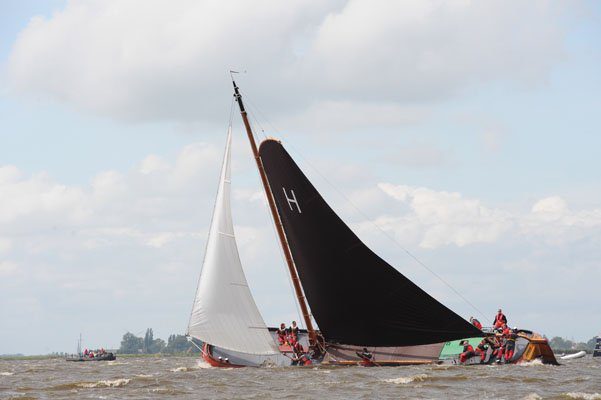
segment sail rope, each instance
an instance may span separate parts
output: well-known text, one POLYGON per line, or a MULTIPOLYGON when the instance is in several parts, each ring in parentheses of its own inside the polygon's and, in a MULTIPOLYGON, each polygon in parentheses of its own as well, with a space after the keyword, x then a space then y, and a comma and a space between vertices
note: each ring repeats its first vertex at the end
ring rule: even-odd
MULTIPOLYGON (((297 316, 297 320, 301 328, 306 329, 300 306, 294 295, 294 289, 292 279, 289 274, 285 274, 287 277, 287 281, 289 285, 290 291, 293 297, 293 301, 292 301, 295 306, 297 316)), ((256 117, 255 113, 251 109, 247 107, 247 114, 251 117, 251 121, 259 127, 264 139, 268 138, 266 137, 264 128, 256 117)), ((269 218, 271 229, 273 236, 276 241, 279 241, 277 234, 275 223, 277 223, 270 216, 269 218)), ((278 248, 282 263, 286 263, 285 255, 281 246, 275 246, 278 248)), ((258 135, 258 129, 252 129, 253 135, 260 144, 261 139, 258 135)), ((262 190, 266 204, 268 204, 267 193, 262 190)))
POLYGON ((248 104, 270 125, 274 132, 276 132, 283 142, 302 158, 305 163, 312 169, 329 185, 349 204, 364 218, 368 221, 387 238, 400 249, 405 253, 419 265, 435 277, 466 303, 485 320, 486 318, 483 312, 471 302, 440 275, 430 268, 410 251, 401 244, 391 235, 358 207, 350 198, 320 172, 290 141, 283 139, 281 131, 275 127, 262 111, 251 100, 247 93, 243 93, 248 104))

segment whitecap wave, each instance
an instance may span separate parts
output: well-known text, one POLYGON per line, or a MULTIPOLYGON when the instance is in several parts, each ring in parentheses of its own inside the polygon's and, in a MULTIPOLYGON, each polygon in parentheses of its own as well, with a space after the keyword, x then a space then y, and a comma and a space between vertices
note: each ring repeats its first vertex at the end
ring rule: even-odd
POLYGON ((0 376, 11 376, 15 374, 12 372, 0 372, 0 376))
POLYGON ((527 395, 522 399, 525 400, 541 400, 542 398, 541 396, 534 392, 527 395))
POLYGON ((77 384, 78 387, 87 388, 110 387, 119 387, 127 385, 131 379, 123 378, 112 380, 103 380, 95 382, 81 383, 77 384))
POLYGON ((212 368, 212 366, 205 361, 201 359, 198 359, 196 363, 196 367, 199 369, 205 369, 212 368))
POLYGON ((389 379, 385 379, 384 382, 398 384, 408 384, 414 382, 421 382, 428 378, 428 375, 424 374, 420 374, 411 376, 394 378, 389 379))
MULTIPOLYGON (((203 360, 199 359, 195 361, 197 363, 193 366, 182 366, 170 369, 171 372, 187 372, 196 370, 201 369, 208 369, 213 368, 212 366, 203 360)), ((222 368, 223 370, 227 370, 232 368, 222 368)))
POLYGON ((521 362, 515 365, 527 367, 538 366, 543 366, 546 364, 543 364, 542 360, 538 359, 533 359, 535 360, 529 361, 521 362))
POLYGON ((601 400, 601 394, 597 393, 589 394, 590 393, 576 392, 568 392, 570 393, 566 393, 566 396, 573 399, 592 400, 601 400))

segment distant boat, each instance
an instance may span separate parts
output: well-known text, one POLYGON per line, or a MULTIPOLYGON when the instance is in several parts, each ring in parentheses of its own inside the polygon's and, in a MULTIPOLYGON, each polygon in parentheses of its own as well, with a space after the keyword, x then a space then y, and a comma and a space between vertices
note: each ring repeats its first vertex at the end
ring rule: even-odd
POLYGON ((601 332, 596 338, 595 348, 594 349, 593 353, 593 357, 601 357, 601 332))
POLYGON ((77 362, 100 361, 111 361, 116 360, 116 358, 115 354, 111 352, 109 352, 99 355, 95 355, 94 357, 86 356, 82 354, 80 355, 76 355, 68 356, 65 361, 77 362))
MULTIPOLYGON (((313 362, 332 365, 405 365, 438 363, 445 347, 450 342, 466 338, 479 341, 486 334, 436 300, 367 247, 330 207, 277 139, 266 139, 257 146, 238 87, 233 81, 235 96, 258 169, 307 332, 300 337, 308 346, 308 353, 313 362), (366 351, 372 358, 368 364, 360 354, 366 351), (319 329, 314 328, 313 319, 319 325, 319 329)), ((229 167, 231 132, 229 130, 226 149, 207 247, 187 334, 203 342, 203 358, 213 366, 225 367, 266 364, 290 365, 288 349, 276 344, 273 328, 267 328, 250 292, 237 251, 229 201, 230 171, 229 167)), ((529 331, 522 330, 516 344, 519 348, 511 362, 539 359, 546 363, 557 363, 546 339, 529 331)))
POLYGON ((73 355, 66 356, 66 361, 75 362, 100 361, 111 361, 116 359, 115 353, 110 352, 105 352, 103 349, 102 352, 98 354, 93 354, 93 357, 89 354, 94 352, 89 352, 86 354, 81 350, 82 342, 81 333, 78 342, 77 353, 73 355))
POLYGON ((586 351, 580 351, 578 352, 561 356, 560 359, 563 360, 569 360, 582 358, 586 356, 586 351))

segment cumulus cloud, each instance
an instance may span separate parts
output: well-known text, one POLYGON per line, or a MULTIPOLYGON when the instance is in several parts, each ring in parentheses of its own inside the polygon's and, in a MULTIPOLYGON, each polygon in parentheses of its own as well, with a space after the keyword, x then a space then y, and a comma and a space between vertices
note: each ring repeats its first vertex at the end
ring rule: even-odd
POLYGON ((10 85, 17 92, 48 96, 92 112, 117 118, 144 120, 167 119, 190 120, 210 120, 220 115, 231 94, 226 73, 229 68, 247 69, 253 77, 244 86, 275 113, 304 110, 319 119, 320 107, 359 109, 364 116, 387 124, 391 111, 400 119, 406 118, 396 104, 436 101, 474 83, 501 79, 532 85, 545 79, 552 65, 562 57, 563 32, 560 18, 568 5, 541 1, 519 4, 519 13, 515 12, 516 4, 499 1, 377 1, 351 0, 347 1, 229 2, 180 0, 176 2, 148 1, 141 7, 139 2, 110 0, 106 1, 72 1, 50 17, 34 17, 20 34, 12 49, 8 67, 10 85), (282 87, 289 93, 282 96, 282 87))
POLYGON ((467 198, 456 192, 436 191, 428 188, 382 183, 377 186, 387 195, 410 207, 407 212, 398 211, 378 218, 377 223, 390 230, 404 243, 418 242, 421 247, 430 249, 448 245, 463 246, 480 243, 494 243, 509 237, 521 237, 527 240, 551 240, 555 243, 567 244, 587 236, 599 237, 601 233, 601 209, 570 211, 564 198, 553 196, 541 199, 534 204, 530 212, 518 212, 485 206, 479 199, 467 198))
POLYGON ((411 210, 409 214, 387 220, 387 226, 396 230, 398 235, 405 236, 409 232, 411 236, 421 238, 419 244, 425 248, 435 248, 443 245, 454 244, 458 246, 463 246, 474 243, 488 243, 493 242, 510 229, 514 223, 510 214, 502 210, 485 207, 479 200, 466 198, 455 192, 436 191, 426 188, 418 188, 402 185, 394 185, 382 182, 378 187, 388 195, 401 202, 409 205, 411 210))

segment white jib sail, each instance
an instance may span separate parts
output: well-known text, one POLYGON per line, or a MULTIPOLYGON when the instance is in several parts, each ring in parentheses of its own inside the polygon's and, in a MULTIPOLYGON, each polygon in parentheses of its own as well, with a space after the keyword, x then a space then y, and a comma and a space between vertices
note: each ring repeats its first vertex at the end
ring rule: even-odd
POLYGON ((258 309, 250 291, 241 264, 234 233, 230 204, 230 155, 231 129, 228 134, 220 181, 202 268, 188 328, 189 335, 202 341, 226 349, 250 354, 265 355, 280 353, 258 309))

